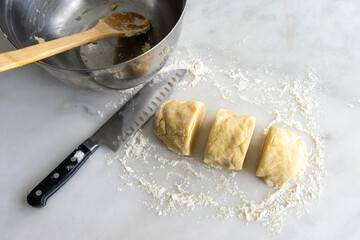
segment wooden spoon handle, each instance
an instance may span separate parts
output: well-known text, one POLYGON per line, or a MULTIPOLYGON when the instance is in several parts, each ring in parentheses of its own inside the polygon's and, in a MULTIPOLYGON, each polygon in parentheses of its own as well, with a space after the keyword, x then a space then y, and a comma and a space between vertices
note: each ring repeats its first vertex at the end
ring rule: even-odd
POLYGON ((39 44, 31 46, 21 49, 0 54, 0 72, 8 70, 28 64, 51 56, 82 45, 105 37, 100 31, 95 28, 90 29, 90 30, 80 33, 39 44))

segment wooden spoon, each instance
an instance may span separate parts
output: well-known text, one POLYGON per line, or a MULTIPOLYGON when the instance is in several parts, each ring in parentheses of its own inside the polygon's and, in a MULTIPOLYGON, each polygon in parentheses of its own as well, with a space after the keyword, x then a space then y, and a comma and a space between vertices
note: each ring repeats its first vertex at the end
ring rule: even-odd
POLYGON ((129 37, 145 33, 150 29, 150 22, 144 17, 136 13, 126 12, 121 12, 112 14, 100 20, 96 26, 87 31, 50 41, 42 43, 21 49, 1 54, 0 55, 0 72, 8 70, 28 64, 54 55, 99 39, 119 37, 129 37))

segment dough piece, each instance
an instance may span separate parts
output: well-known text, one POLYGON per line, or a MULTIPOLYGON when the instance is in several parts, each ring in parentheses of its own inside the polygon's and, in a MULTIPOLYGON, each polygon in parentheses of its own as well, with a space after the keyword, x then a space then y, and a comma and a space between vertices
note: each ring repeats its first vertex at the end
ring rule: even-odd
POLYGON ((222 167, 230 169, 241 170, 244 160, 254 130, 256 118, 252 116, 241 116, 224 109, 219 109, 217 113, 210 132, 204 158, 204 163, 211 166, 222 167))
POLYGON ((292 132, 278 127, 270 127, 264 143, 257 170, 255 176, 262 177, 265 183, 270 186, 275 185, 283 186, 282 185, 302 171, 305 165, 307 152, 305 143, 301 140, 292 132))
POLYGON ((177 153, 187 155, 191 155, 195 140, 206 111, 205 105, 201 102, 174 100, 168 100, 159 106, 154 116, 153 125, 156 135, 162 140, 169 149, 177 153))

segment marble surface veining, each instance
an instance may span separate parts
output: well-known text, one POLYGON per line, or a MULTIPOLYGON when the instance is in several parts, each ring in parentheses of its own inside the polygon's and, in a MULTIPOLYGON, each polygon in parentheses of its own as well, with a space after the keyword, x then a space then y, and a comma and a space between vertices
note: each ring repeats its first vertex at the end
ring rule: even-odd
MULTIPOLYGON (((35 64, 0 73, 0 213, 0 239, 179 239, 360 239, 360 186, 359 182, 360 172, 360 128, 358 124, 360 120, 360 5, 358 1, 333 1, 329 0, 313 1, 270 1, 266 0, 242 1, 190 0, 188 6, 178 47, 181 51, 209 51, 214 61, 221 54, 228 54, 239 59, 240 63, 250 68, 263 64, 274 64, 287 74, 304 69, 314 69, 324 79, 321 96, 322 101, 318 121, 319 127, 325 137, 325 162, 327 174, 323 182, 323 195, 320 201, 314 202, 299 220, 289 215, 280 234, 270 237, 260 223, 248 223, 235 219, 222 220, 212 219, 204 223, 198 223, 197 218, 191 215, 182 217, 176 216, 160 218, 134 199, 145 193, 136 188, 121 192, 116 191, 117 163, 111 167, 107 166, 103 156, 110 150, 101 147, 86 164, 49 202, 45 208, 37 209, 28 206, 25 200, 27 193, 75 147, 99 127, 119 106, 109 106, 109 102, 113 103, 121 100, 124 96, 116 90, 97 93, 76 89, 59 82, 35 64)), ((13 49, 4 36, 0 36, 0 52, 5 52, 13 49)))

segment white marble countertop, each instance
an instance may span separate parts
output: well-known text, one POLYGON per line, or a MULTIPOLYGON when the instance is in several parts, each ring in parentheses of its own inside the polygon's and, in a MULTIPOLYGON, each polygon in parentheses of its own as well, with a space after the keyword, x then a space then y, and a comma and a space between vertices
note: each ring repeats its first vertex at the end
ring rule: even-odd
MULTIPOLYGON (((360 119, 360 4, 356 1, 279 1, 193 0, 189 3, 177 52, 173 58, 179 58, 183 52, 200 56, 210 68, 212 62, 220 61, 226 55, 238 59, 238 67, 244 69, 257 69, 261 66, 274 66, 278 71, 274 74, 269 74, 268 79, 276 78, 280 71, 292 77, 305 69, 313 69, 321 81, 319 94, 320 110, 315 117, 325 145, 325 167, 327 174, 322 181, 322 195, 319 201, 314 201, 306 207, 306 212, 299 219, 290 214, 286 216, 280 233, 271 237, 261 223, 232 218, 226 219, 211 218, 199 223, 198 213, 160 217, 141 202, 149 195, 137 187, 116 191, 120 185, 118 178, 123 172, 118 161, 108 166, 105 155, 110 151, 102 146, 68 183, 50 199, 47 206, 41 209, 32 208, 24 200, 29 191, 46 175, 75 147, 99 127, 118 107, 109 107, 109 103, 116 103, 123 95, 117 91, 108 91, 97 93, 72 88, 58 81, 34 63, 18 69, 0 73, 0 111, 1 115, 0 148, 0 225, 1 239, 187 239, 360 239, 360 186, 359 182, 360 168, 360 144, 358 139, 360 128, 357 123, 360 119)), ((198 96, 208 105, 208 114, 214 114, 217 106, 206 92, 198 96)), ((179 90, 173 97, 189 99, 196 89, 201 90, 200 84, 186 94, 179 90)), ((0 35, 0 52, 5 52, 13 49, 4 37, 0 35)), ((239 108, 252 110, 244 102, 239 108)), ((259 117, 258 124, 265 126, 265 122, 259 117)), ((144 131, 151 128, 147 123, 144 131)))

